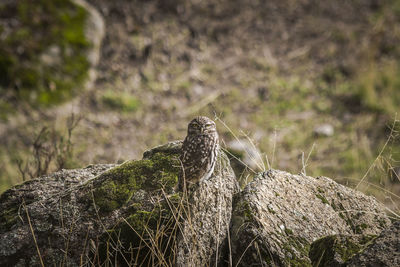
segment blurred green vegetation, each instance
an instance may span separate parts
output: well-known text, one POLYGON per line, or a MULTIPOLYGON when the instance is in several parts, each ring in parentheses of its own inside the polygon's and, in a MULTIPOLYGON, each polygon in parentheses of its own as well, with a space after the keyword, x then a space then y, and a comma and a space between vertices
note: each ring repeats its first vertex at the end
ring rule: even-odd
POLYGON ((0 192, 4 191, 17 182, 21 182, 41 176, 64 168, 68 169, 73 168, 80 167, 79 161, 76 157, 76 153, 80 153, 80 149, 86 148, 77 146, 73 142, 73 136, 75 129, 79 124, 82 117, 72 114, 66 118, 65 124, 55 125, 46 125, 39 129, 26 129, 26 133, 30 136, 21 136, 24 144, 18 142, 14 142, 4 150, 0 150, 0 167, 2 171, 0 174, 0 192), (18 180, 14 179, 18 176, 18 180))
POLYGON ((110 90, 107 90, 102 97, 102 101, 104 105, 108 108, 112 110, 126 112, 133 112, 137 110, 140 106, 140 103, 138 99, 132 95, 128 93, 121 93, 110 90))
MULTIPOLYGON (((326 78, 326 72, 316 79, 312 81, 299 77, 290 78, 271 73, 265 76, 265 83, 260 86, 256 94, 244 95, 241 89, 232 89, 210 106, 203 108, 200 113, 215 113, 224 120, 239 138, 247 138, 246 135, 255 140, 255 145, 261 152, 267 169, 266 155, 272 168, 282 169, 295 173, 301 172, 303 166, 302 155, 309 158, 306 168, 307 175, 317 176, 321 175, 331 177, 344 184, 355 187, 365 174, 364 183, 360 185, 364 192, 376 195, 382 200, 387 198, 385 190, 391 190, 393 184, 398 184, 400 180, 393 174, 393 169, 400 166, 400 72, 398 59, 378 65, 371 64, 366 68, 357 69, 351 77, 344 76, 339 68, 329 69, 329 83, 326 78), (313 131, 316 126, 325 123, 331 124, 335 130, 333 136, 316 136, 313 131), (239 110, 249 115, 246 124, 247 130, 245 134, 239 131, 243 127, 236 115, 239 110), (267 133, 270 138, 257 138, 255 133, 261 130, 267 133)), ((219 130, 228 140, 233 138, 233 132, 221 126, 219 130)), ((245 82, 246 86, 253 87, 255 84, 245 82)), ((242 175, 242 179, 248 180, 248 175, 242 175)))
POLYGON ((385 114, 393 114, 400 111, 400 96, 399 92, 400 88, 400 70, 399 63, 393 63, 381 67, 381 68, 373 65, 368 67, 368 69, 360 74, 357 78, 354 84, 347 85, 354 88, 348 88, 349 91, 355 92, 355 97, 358 97, 362 106, 369 110, 385 114))
POLYGON ((1 74, 0 83, 0 96, 3 96, 0 105, 2 117, 6 116, 5 112, 13 110, 5 99, 12 99, 16 102, 25 101, 35 106, 47 106, 59 103, 68 99, 81 88, 82 83, 87 76, 89 65, 86 55, 87 49, 90 45, 84 34, 84 26, 87 14, 85 10, 68 0, 18 0, 0 4, 0 18, 3 24, 0 28, 0 69, 1 74))

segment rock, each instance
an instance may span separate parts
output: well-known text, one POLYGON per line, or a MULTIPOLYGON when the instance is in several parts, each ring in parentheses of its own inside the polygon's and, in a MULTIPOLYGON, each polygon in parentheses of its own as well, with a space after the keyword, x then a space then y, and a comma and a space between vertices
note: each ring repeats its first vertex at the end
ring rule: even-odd
POLYGON ((350 267, 362 267, 366 266, 393 267, 400 266, 400 221, 396 221, 389 228, 382 232, 380 236, 375 239, 367 248, 358 254, 353 257, 346 265, 350 267))
POLYGON ((0 197, 0 266, 13 266, 17 264, 33 266, 41 265, 36 248, 36 244, 46 265, 52 263, 59 265, 63 262, 79 264, 80 255, 85 253, 85 248, 81 245, 87 243, 85 238, 86 232, 88 238, 93 238, 99 233, 100 225, 97 221, 97 217, 90 203, 91 196, 87 196, 87 188, 98 175, 105 172, 115 165, 92 165, 86 168, 77 170, 64 170, 26 182, 4 192, 0 197), (68 247, 67 252, 64 250, 68 247))
POLYGON ((230 233, 232 242, 231 246, 234 266, 248 266, 253 264, 260 266, 311 266, 311 262, 308 256, 310 245, 316 240, 325 236, 338 234, 347 235, 357 234, 370 235, 377 235, 386 227, 390 225, 390 221, 384 211, 384 206, 371 197, 354 190, 338 184, 330 179, 325 177, 314 178, 307 176, 293 175, 286 172, 272 170, 258 175, 248 184, 242 192, 235 196, 230 233))
POLYGON ((232 208, 233 195, 239 191, 239 187, 234 173, 225 154, 221 153, 213 176, 209 179, 200 184, 198 188, 189 197, 189 214, 182 223, 182 230, 178 238, 177 266, 209 266, 216 265, 221 259, 230 224, 232 208))
POLYGON ((333 136, 334 132, 334 129, 332 125, 328 124, 323 124, 316 126, 313 131, 315 135, 319 136, 323 136, 328 137, 333 136))
POLYGON ((116 264, 120 266, 150 264, 168 265, 177 262, 177 265, 205 264, 219 259, 226 237, 231 214, 233 193, 238 190, 236 180, 225 154, 221 153, 213 176, 202 184, 189 195, 188 200, 175 190, 180 169, 179 155, 182 142, 173 142, 146 152, 142 160, 128 161, 120 165, 94 165, 84 169, 62 171, 26 182, 7 191, 0 196, 0 266, 29 265, 55 265, 79 266, 87 264, 99 263, 116 264))
POLYGON ((96 71, 96 67, 100 59, 100 51, 102 42, 105 35, 105 25, 104 20, 100 13, 90 4, 83 0, 72 0, 75 4, 80 6, 86 10, 89 15, 85 24, 85 35, 91 43, 91 48, 87 52, 87 58, 90 65, 88 72, 88 78, 85 82, 84 86, 89 89, 92 87, 97 75, 96 71))

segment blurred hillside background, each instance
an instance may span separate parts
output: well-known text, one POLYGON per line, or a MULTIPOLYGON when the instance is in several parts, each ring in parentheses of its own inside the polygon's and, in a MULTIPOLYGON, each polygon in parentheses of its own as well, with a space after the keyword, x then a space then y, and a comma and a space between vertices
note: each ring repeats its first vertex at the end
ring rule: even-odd
MULTIPOLYGON (((400 140, 399 136, 400 102, 400 0, 359 0, 337 1, 299 0, 241 0, 145 0, 88 0, 89 10, 83 1, 61 0, 2 0, 0 6, 0 192, 24 180, 63 168, 84 167, 92 163, 111 163, 140 158, 144 150, 169 141, 184 138, 188 121, 200 114, 215 118, 226 149, 245 162, 255 171, 268 167, 315 176, 322 175, 375 196, 394 210, 400 213, 400 140)), ((241 176, 242 185, 251 177, 251 170, 245 170, 241 176)))

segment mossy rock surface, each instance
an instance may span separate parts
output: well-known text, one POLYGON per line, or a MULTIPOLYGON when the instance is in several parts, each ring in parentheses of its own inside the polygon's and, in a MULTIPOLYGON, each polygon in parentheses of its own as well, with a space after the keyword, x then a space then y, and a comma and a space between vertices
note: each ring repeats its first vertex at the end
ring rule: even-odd
MULTIPOLYGON (((148 241, 150 237, 156 236, 164 229, 160 238, 165 238, 159 244, 164 248, 168 246, 169 236, 175 235, 177 229, 172 227, 173 207, 178 206, 181 196, 175 192, 180 166, 178 158, 180 152, 181 142, 176 142, 147 153, 148 157, 138 160, 128 161, 118 166, 108 165, 91 165, 84 169, 70 170, 63 170, 53 174, 28 181, 5 192, 0 197, 0 236, 2 240, 0 247, 0 265, 12 266, 18 263, 31 265, 40 264, 34 244, 31 231, 35 233, 36 241, 41 250, 44 265, 56 264, 79 265, 81 261, 81 254, 85 255, 85 262, 95 259, 100 256, 89 254, 89 246, 85 245, 86 240, 102 240, 109 239, 104 244, 132 244, 140 246, 143 237, 148 241), (68 240, 68 250, 65 254, 66 249, 65 236, 68 240), (115 237, 118 242, 112 243, 115 237)), ((100 252, 104 251, 104 247, 99 243, 94 243, 100 252)), ((101 259, 107 260, 108 252, 100 255, 101 259)), ((127 262, 121 260, 121 265, 127 262)))
POLYGON ((94 200, 100 212, 111 213, 118 210, 125 214, 121 220, 100 237, 99 250, 100 262, 116 263, 120 266, 144 266, 148 265, 187 266, 204 266, 218 258, 222 258, 231 214, 233 194, 238 191, 239 187, 226 155, 220 151, 214 174, 210 179, 198 184, 186 194, 175 191, 177 181, 181 166, 178 159, 182 142, 177 141, 146 151, 142 160, 133 162, 127 162, 118 167, 103 174, 94 184, 94 200))
POLYGON ((352 258, 355 255, 360 252, 373 242, 377 235, 358 235, 348 236, 336 235, 332 235, 320 239, 312 243, 309 254, 310 258, 312 262, 313 266, 328 267, 345 266, 345 262, 352 258))
POLYGON ((118 262, 118 266, 133 266, 159 262, 169 265, 173 264, 174 259, 171 255, 171 251, 176 247, 175 241, 178 228, 178 209, 182 209, 181 194, 175 191, 180 170, 179 158, 181 142, 175 142, 146 151, 142 160, 125 162, 121 165, 102 174, 94 184, 93 196, 100 213, 108 213, 122 208, 124 215, 118 223, 109 229, 100 237, 99 250, 99 257, 101 262, 118 262))
POLYGON ((109 212, 122 207, 126 203, 131 200, 135 193, 141 190, 148 192, 159 191, 163 190, 165 194, 169 194, 173 192, 173 188, 177 184, 180 166, 177 154, 158 152, 153 154, 150 158, 137 161, 129 161, 103 174, 95 181, 93 193, 96 205, 100 208, 100 212, 109 212))
POLYGON ((83 7, 76 5, 72 0, 43 0, 37 1, 20 0, 16 1, 7 1, 0 4, 0 32, 2 36, 0 40, 0 70, 2 74, 0 80, 0 95, 4 97, 0 103, 0 110, 7 112, 12 110, 6 103, 12 100, 16 103, 24 101, 36 106, 47 106, 59 103, 70 98, 81 90, 83 83, 87 77, 90 64, 87 58, 88 49, 92 46, 89 39, 85 36, 85 24, 88 18, 88 13, 83 7))
POLYGON ((393 222, 391 226, 386 229, 362 250, 346 262, 346 266, 351 267, 366 266, 395 267, 400 266, 400 221, 398 220, 393 222))

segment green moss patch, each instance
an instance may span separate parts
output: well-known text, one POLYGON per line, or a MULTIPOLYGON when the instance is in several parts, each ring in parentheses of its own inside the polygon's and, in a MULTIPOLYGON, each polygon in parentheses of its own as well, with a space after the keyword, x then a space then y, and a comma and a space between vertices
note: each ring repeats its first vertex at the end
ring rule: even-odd
MULTIPOLYGON (((85 9, 76 5, 69 0, 41 0, 35 1, 21 0, 19 1, 7 1, 7 4, 0 4, 0 32, 2 36, 0 40, 0 70, 2 74, 0 80, 0 94, 8 96, 17 101, 26 101, 36 106, 46 106, 67 100, 81 89, 82 84, 86 77, 89 66, 86 54, 90 45, 85 36, 84 29, 87 13, 85 9)), ((3 106, 0 110, 6 110, 8 106, 3 106)))
POLYGON ((107 212, 126 206, 124 213, 126 217, 100 237, 99 256, 101 262, 111 262, 129 266, 144 265, 152 265, 156 264, 172 266, 174 260, 173 252, 176 245, 175 241, 178 228, 178 221, 182 214, 183 205, 180 194, 174 192, 180 170, 179 162, 177 158, 178 154, 174 148, 160 147, 145 153, 144 159, 136 161, 129 161, 109 171, 98 178, 98 182, 94 186, 94 201, 102 212, 107 212))
POLYGON ((176 155, 163 153, 155 153, 150 158, 136 161, 129 161, 105 173, 95 182, 93 194, 95 204, 99 207, 101 212, 107 212, 112 211, 121 207, 131 199, 134 193, 141 189, 150 192, 163 189, 167 193, 172 192, 173 187, 177 184, 179 171, 179 162, 176 155))
POLYGON ((316 194, 316 197, 320 199, 324 204, 329 204, 328 200, 321 194, 316 194))
POLYGON ((288 242, 287 243, 283 245, 283 249, 287 252, 287 256, 285 259, 285 266, 311 266, 307 256, 308 256, 309 251, 310 247, 309 242, 305 239, 301 237, 297 236, 294 236, 292 230, 288 229, 285 229, 286 234, 289 236, 288 242))
POLYGON ((0 232, 5 232, 10 229, 13 225, 15 225, 18 219, 18 207, 12 207, 8 209, 6 209, 0 212, 0 232))
POLYGON ((343 264, 370 244, 370 243, 376 236, 372 235, 358 236, 342 236, 335 235, 322 238, 312 243, 309 254, 309 256, 312 262, 313 266, 337 266, 343 264))
POLYGON ((179 229, 178 223, 173 215, 176 211, 173 207, 177 208, 179 199, 178 195, 172 195, 168 201, 163 201, 159 202, 149 209, 142 206, 135 205, 135 211, 129 216, 114 227, 101 237, 101 243, 99 247, 101 262, 116 262, 120 265, 138 266, 147 266, 156 263, 163 265, 172 266, 174 261, 173 252, 176 245, 176 235, 179 229), (123 249, 116 249, 114 248, 122 245, 123 249))
POLYGON ((112 110, 127 112, 133 112, 137 110, 140 106, 140 103, 138 99, 132 95, 131 95, 127 93, 117 93, 111 90, 105 92, 105 93, 102 97, 102 101, 104 105, 108 108, 112 110))

